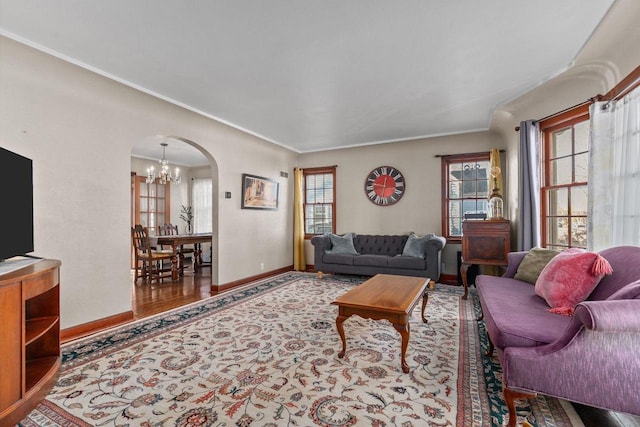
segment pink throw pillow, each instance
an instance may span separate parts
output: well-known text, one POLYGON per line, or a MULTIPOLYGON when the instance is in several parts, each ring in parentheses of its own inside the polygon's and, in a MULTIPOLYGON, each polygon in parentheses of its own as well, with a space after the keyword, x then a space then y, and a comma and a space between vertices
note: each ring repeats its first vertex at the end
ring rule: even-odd
POLYGON ((589 252, 582 249, 572 248, 557 255, 547 264, 540 274, 535 284, 535 293, 546 300, 547 304, 552 308, 548 311, 558 314, 571 316, 576 305, 586 299, 595 288, 605 274, 612 274, 612 268, 606 259, 594 252, 589 252))

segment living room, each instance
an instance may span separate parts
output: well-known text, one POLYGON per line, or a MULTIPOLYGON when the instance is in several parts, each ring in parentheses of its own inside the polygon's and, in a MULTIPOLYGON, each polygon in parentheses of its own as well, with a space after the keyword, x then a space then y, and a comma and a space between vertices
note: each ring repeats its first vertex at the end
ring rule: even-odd
MULTIPOLYGON (((384 144, 305 153, 299 153, 139 91, 3 36, 1 40, 2 64, 2 124, 0 128, 2 146, 34 160, 35 216, 35 254, 63 260, 62 281, 66 288, 61 301, 63 329, 130 311, 129 268, 130 156, 133 142, 156 135, 179 136, 198 145, 211 161, 214 180, 214 251, 217 255, 213 275, 214 283, 223 284, 292 265, 292 179, 279 178, 281 170, 291 172, 295 166, 305 167, 337 165, 337 231, 367 233, 440 232, 440 159, 435 155, 487 151, 494 147, 506 150, 505 193, 505 217, 516 218, 517 149, 518 133, 513 130, 521 120, 542 118, 606 92, 640 63, 634 44, 637 34, 633 19, 639 15, 634 1, 621 1, 614 6, 568 69, 522 96, 496 108, 488 130, 384 144), (389 208, 377 208, 362 196, 362 183, 369 171, 382 164, 395 164, 408 178, 407 191, 401 203, 389 208), (280 180, 280 210, 260 212, 240 210, 240 182, 243 172, 280 180), (273 251, 272 241, 280 241, 281 250, 273 251), (240 230, 253 238, 237 238, 240 230), (226 190, 232 193, 232 199, 223 198, 226 190)), ((444 252, 444 273, 455 274, 457 249, 449 246, 444 252)), ((308 244, 307 259, 312 260, 312 248, 308 244)))
MULTIPOLYGON (((177 136, 201 150, 211 164, 214 203, 213 222, 215 264, 212 270, 212 281, 220 286, 291 266, 293 255, 293 168, 337 165, 337 233, 355 232, 368 234, 441 233, 441 155, 487 151, 493 148, 505 149, 505 218, 517 218, 518 133, 514 129, 522 120, 543 118, 608 91, 640 64, 640 32, 637 28, 640 6, 634 0, 617 0, 568 67, 542 83, 532 82, 530 91, 496 106, 486 129, 386 143, 306 152, 299 152, 162 98, 135 88, 47 51, 46 46, 34 46, 4 28, 0 37, 0 146, 34 160, 34 201, 35 255, 61 260, 61 326, 62 330, 130 313, 130 186, 131 158, 133 143, 156 135, 177 136), (396 165, 407 178, 407 191, 400 204, 382 208, 371 204, 363 193, 363 180, 374 167, 385 164, 396 165), (280 183, 279 209, 270 211, 241 210, 241 177, 244 172, 275 179, 280 183), (284 170, 290 178, 280 177, 284 170)), ((443 253, 444 274, 456 275, 458 245, 447 245, 443 253)), ((306 245, 307 264, 313 264, 312 246, 306 245)))

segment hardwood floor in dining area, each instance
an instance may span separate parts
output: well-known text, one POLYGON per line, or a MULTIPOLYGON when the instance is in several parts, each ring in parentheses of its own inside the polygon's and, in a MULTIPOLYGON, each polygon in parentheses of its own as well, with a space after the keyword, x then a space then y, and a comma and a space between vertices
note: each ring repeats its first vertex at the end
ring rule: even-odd
MULTIPOLYGON (((178 280, 173 282, 169 278, 160 283, 147 284, 139 280, 137 284, 133 284, 133 273, 132 278, 131 300, 135 320, 150 316, 204 299, 216 294, 218 292, 211 293, 211 269, 206 267, 194 275, 191 264, 185 264, 184 276, 179 276, 178 280)), ((640 417, 603 410, 582 405, 573 404, 585 427, 640 427, 640 417)))
POLYGON ((155 282, 151 284, 144 282, 140 279, 133 284, 133 273, 131 277, 132 286, 131 291, 131 306, 136 320, 176 308, 210 297, 212 280, 210 267, 202 267, 198 273, 194 274, 191 263, 185 260, 184 275, 179 277, 174 283, 170 278, 159 283, 155 282))

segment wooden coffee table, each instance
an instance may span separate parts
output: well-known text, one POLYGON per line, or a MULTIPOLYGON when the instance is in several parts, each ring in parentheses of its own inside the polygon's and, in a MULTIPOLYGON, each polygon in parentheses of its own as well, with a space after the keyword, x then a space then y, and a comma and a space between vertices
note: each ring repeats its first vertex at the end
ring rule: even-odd
POLYGON ((401 363, 403 373, 409 373, 409 367, 405 359, 410 333, 409 319, 412 311, 422 296, 423 302, 421 314, 422 321, 426 323, 424 312, 428 299, 428 295, 425 289, 430 282, 429 278, 379 274, 337 298, 332 304, 338 305, 339 309, 336 324, 342 343, 342 349, 338 354, 338 358, 343 358, 346 350, 346 342, 343 325, 344 321, 352 315, 378 320, 385 319, 391 322, 401 336, 401 363))

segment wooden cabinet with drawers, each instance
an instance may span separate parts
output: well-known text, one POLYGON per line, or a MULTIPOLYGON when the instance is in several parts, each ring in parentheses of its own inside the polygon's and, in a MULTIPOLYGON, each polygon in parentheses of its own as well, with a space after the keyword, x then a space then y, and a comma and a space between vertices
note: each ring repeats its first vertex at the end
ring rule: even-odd
POLYGON ((510 221, 505 219, 499 220, 464 220, 462 226, 462 252, 461 275, 465 290, 463 299, 467 298, 468 292, 467 271, 470 265, 491 265, 495 266, 506 267, 508 263, 508 254, 510 250, 510 221))

